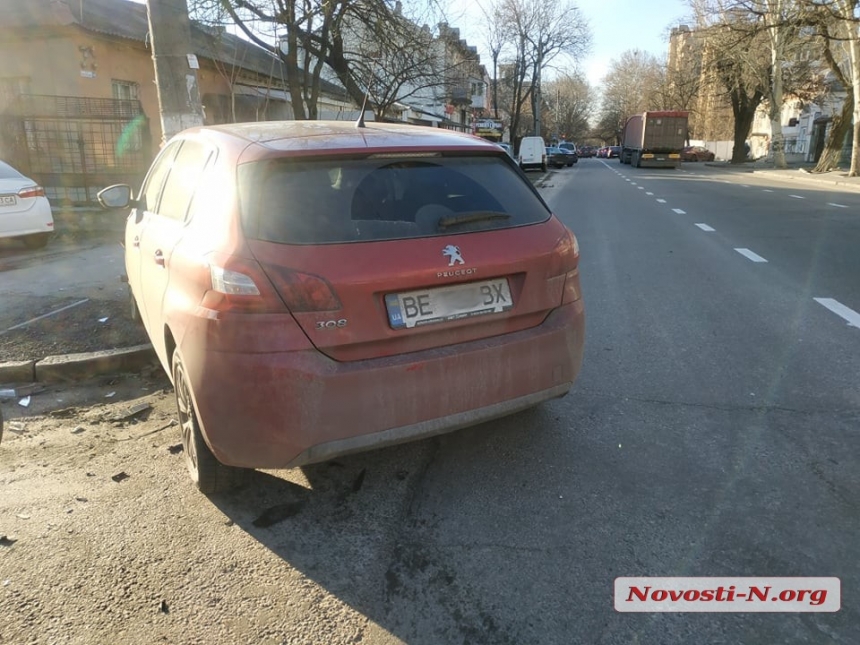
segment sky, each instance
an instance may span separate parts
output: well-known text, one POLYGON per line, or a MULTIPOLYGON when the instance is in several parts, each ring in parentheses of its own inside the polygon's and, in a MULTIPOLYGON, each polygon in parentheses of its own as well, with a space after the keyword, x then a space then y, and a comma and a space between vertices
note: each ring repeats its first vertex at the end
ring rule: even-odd
MULTIPOLYGON (((573 0, 591 26, 592 38, 591 54, 577 63, 592 85, 597 86, 609 67, 610 62, 627 49, 638 49, 657 55, 665 54, 668 50, 668 28, 683 23, 683 18, 689 14, 688 2, 684 0, 573 0)), ((481 26, 482 6, 487 9, 492 5, 492 0, 468 0, 454 3, 462 7, 462 19, 451 17, 452 26, 459 27, 468 44, 477 46, 483 63, 491 66, 491 59, 483 46, 484 36, 481 26)), ((451 16, 458 15, 458 10, 454 9, 451 16)))

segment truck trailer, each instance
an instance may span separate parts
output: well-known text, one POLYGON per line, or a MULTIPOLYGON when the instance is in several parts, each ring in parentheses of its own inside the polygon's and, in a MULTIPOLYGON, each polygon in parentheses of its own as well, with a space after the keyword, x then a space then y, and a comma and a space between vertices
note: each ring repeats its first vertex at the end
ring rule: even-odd
POLYGON ((622 148, 619 158, 620 162, 630 164, 636 167, 663 167, 680 168, 680 152, 686 142, 688 131, 688 111, 649 111, 629 117, 624 128, 622 140, 622 148))

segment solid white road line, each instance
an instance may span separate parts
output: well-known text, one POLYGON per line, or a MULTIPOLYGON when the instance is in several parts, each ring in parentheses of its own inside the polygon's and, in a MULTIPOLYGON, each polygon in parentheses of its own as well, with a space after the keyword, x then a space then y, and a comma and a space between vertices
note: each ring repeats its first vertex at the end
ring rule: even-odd
POLYGON ((687 213, 684 210, 676 208, 672 209, 676 214, 683 215, 687 213))
POLYGON ((746 257, 750 260, 757 263, 767 263, 767 260, 746 248, 735 248, 734 250, 742 255, 746 257))
POLYGON ((716 230, 715 229, 703 223, 697 223, 694 225, 698 227, 702 230, 708 232, 713 232, 716 230))
POLYGON ((848 208, 848 206, 836 203, 827 203, 827 205, 836 207, 841 208, 848 208))
POLYGON ((24 327, 34 322, 54 315, 85 303, 89 301, 89 299, 84 299, 45 314, 8 328, 4 331, 0 332, 0 336, 4 333, 24 327))
POLYGON ((804 197, 802 196, 790 194, 789 197, 795 198, 798 199, 804 199, 804 197))
POLYGON ((838 315, 848 322, 849 326, 860 328, 860 314, 831 298, 814 298, 814 300, 834 313, 838 315))
POLYGON ((659 203, 666 203, 666 200, 664 199, 659 199, 659 197, 656 201, 659 203))

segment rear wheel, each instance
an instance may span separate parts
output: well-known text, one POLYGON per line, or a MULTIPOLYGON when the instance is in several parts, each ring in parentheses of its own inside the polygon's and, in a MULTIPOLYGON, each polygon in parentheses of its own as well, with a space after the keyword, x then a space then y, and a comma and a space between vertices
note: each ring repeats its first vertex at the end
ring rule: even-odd
POLYGON ((50 234, 46 233, 40 233, 26 236, 22 239, 26 247, 30 249, 40 249, 45 247, 49 240, 50 234))
POLYGON ((202 493, 209 494, 228 491, 244 484, 250 471, 246 469, 227 466, 219 462, 210 450, 202 436, 192 398, 189 380, 178 350, 175 350, 173 356, 173 373, 178 415, 182 434, 182 442, 185 462, 192 480, 202 493))
POLYGON ((541 166, 541 171, 545 173, 547 172, 548 167, 546 163, 542 163, 541 166))

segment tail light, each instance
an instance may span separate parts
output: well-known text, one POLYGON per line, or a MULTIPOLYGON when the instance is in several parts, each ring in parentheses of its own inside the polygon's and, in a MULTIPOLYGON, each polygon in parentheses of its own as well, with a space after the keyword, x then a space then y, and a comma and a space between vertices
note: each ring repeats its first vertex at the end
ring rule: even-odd
POLYGON ((20 198, 26 198, 45 197, 45 191, 43 187, 39 186, 30 186, 22 189, 18 191, 17 196, 20 198))
POLYGON ((569 304, 581 299, 581 290, 578 269, 566 273, 563 291, 562 304, 569 304))
POLYGON ((200 307, 219 312, 252 313, 286 313, 283 302, 258 264, 253 260, 217 253, 208 256, 208 276, 204 271, 202 279, 208 283, 200 307))
POLYGON ((267 266, 266 270, 290 311, 294 313, 307 312, 335 311, 341 309, 342 305, 331 286, 324 278, 311 274, 299 272, 281 267, 267 266))

